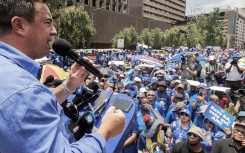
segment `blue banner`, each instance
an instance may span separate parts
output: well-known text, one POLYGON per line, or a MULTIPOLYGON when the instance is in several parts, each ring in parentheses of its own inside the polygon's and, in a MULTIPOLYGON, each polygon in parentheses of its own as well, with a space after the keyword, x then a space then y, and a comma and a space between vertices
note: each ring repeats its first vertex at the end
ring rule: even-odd
POLYGON ((235 119, 235 118, 219 106, 212 102, 211 102, 204 113, 204 116, 214 123, 217 126, 224 130, 225 128, 229 128, 231 129, 233 123, 235 119))

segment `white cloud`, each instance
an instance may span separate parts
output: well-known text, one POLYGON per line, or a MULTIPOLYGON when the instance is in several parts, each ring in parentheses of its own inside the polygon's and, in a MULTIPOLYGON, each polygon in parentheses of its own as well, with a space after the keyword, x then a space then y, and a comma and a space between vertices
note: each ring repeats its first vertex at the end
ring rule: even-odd
POLYGON ((245 0, 187 0, 186 9, 187 9, 186 12, 187 15, 194 14, 205 13, 210 12, 212 11, 214 7, 219 7, 221 9, 225 9, 229 7, 232 9, 236 8, 234 7, 241 8, 245 8, 245 0))

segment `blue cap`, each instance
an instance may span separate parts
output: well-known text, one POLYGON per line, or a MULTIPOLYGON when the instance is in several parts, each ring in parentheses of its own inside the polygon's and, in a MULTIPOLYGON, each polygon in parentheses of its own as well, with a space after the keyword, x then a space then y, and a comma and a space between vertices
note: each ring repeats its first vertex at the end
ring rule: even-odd
POLYGON ((172 76, 170 75, 165 75, 165 80, 168 81, 166 80, 171 80, 172 78, 172 76))
POLYGON ((240 111, 237 116, 237 118, 241 117, 245 117, 245 111, 240 111))
POLYGON ((209 88, 206 83, 202 83, 197 87, 201 88, 206 89, 208 90, 209 88))
POLYGON ((233 54, 232 58, 240 58, 240 55, 238 53, 234 53, 236 54, 233 54))
POLYGON ((146 82, 150 82, 150 78, 146 77, 144 79, 143 77, 143 82, 148 81, 146 82))
POLYGON ((191 114, 189 110, 187 109, 183 109, 178 113, 184 113, 189 115, 190 117, 191 115, 191 114))
POLYGON ((158 79, 159 78, 153 77, 152 76, 151 82, 156 82, 158 79))

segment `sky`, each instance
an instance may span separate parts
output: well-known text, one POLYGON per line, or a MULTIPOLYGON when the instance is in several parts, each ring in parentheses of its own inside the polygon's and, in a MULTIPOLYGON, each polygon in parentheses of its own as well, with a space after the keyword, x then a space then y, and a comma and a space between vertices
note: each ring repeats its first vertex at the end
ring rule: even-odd
POLYGON ((240 8, 245 8, 245 0, 186 0, 186 15, 194 15, 202 13, 207 13, 212 11, 214 7, 219 7, 221 9, 225 9, 229 8, 234 9, 235 7, 240 8))

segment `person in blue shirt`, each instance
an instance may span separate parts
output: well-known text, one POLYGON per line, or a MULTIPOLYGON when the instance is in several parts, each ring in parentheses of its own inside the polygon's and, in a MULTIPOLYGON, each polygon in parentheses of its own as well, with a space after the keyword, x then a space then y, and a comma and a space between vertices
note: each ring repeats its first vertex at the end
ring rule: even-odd
POLYGON ((190 85, 190 89, 188 90, 186 90, 186 92, 189 96, 189 98, 193 98, 191 97, 199 93, 199 91, 196 86, 192 85, 190 85))
MULTIPOLYGON (((49 54, 49 44, 57 33, 53 25, 53 19, 47 4, 41 0, 30 1, 30 0, 13 1, 8 0, 0 4, 0 65, 2 65, 0 72, 0 76, 9 76, 0 78, 1 89, 0 87, 0 149, 0 153, 23 153, 46 152, 52 153, 69 152, 79 153, 84 152, 105 152, 105 146, 108 139, 120 134, 124 127, 125 121, 125 116, 123 112, 112 106, 108 109, 103 118, 101 125, 95 133, 88 134, 76 142, 69 144, 63 122, 63 113, 61 105, 67 98, 83 81, 88 74, 87 70, 76 63, 72 65, 71 70, 66 80, 59 86, 55 88, 52 92, 39 81, 41 72, 41 65, 33 60, 40 58, 49 54)), ((92 64, 92 60, 84 59, 92 64)))
POLYGON ((187 133, 189 130, 193 125, 191 121, 191 116, 190 111, 186 109, 182 109, 180 112, 180 119, 175 121, 172 123, 171 124, 166 133, 166 135, 168 138, 168 145, 172 148, 174 144, 175 144, 182 141, 186 141, 187 139, 187 133))
POLYGON ((195 125, 201 128, 204 128, 205 127, 204 122, 204 115, 203 114, 206 110, 208 106, 209 105, 203 105, 201 106, 200 107, 200 111, 196 112, 195 117, 193 122, 194 124, 195 125))
POLYGON ((225 133, 224 133, 215 126, 215 124, 206 118, 205 117, 204 122, 203 120, 205 126, 202 128, 201 129, 203 134, 204 132, 204 138, 202 142, 201 143, 202 148, 204 148, 204 150, 208 153, 210 153, 217 140, 223 139, 227 137, 226 136, 225 133))
POLYGON ((170 124, 175 121, 178 120, 179 120, 179 113, 183 108, 184 110, 184 103, 179 101, 179 102, 176 103, 174 107, 170 110, 168 112, 165 118, 165 122, 169 124, 170 124))
POLYGON ((188 109, 189 107, 189 109, 192 113, 193 117, 192 115, 192 120, 194 120, 194 115, 195 117, 196 112, 200 111, 200 106, 204 105, 208 105, 210 100, 210 94, 208 93, 209 87, 208 89, 207 84, 203 83, 202 83, 198 86, 199 88, 199 93, 198 95, 194 95, 190 103, 188 109))
POLYGON ((150 104, 153 108, 153 109, 157 110, 160 114, 162 117, 164 114, 164 112, 160 103, 156 101, 155 96, 155 92, 153 90, 149 90, 146 95, 149 100, 150 104))
POLYGON ((53 64, 54 64, 60 67, 64 66, 63 65, 63 57, 55 53, 54 52, 51 56, 52 65, 53 64))
POLYGON ((168 112, 173 109, 178 102, 183 102, 183 95, 179 93, 178 93, 172 98, 171 99, 172 103, 169 107, 168 112))
POLYGON ((147 114, 151 116, 151 118, 158 119, 163 119, 163 118, 158 111, 152 108, 149 102, 148 98, 144 97, 143 97, 139 99, 140 107, 138 112, 137 110, 136 116, 137 116, 138 132, 140 133, 146 128, 145 124, 143 120, 143 117, 147 114))
POLYGON ((166 92, 167 86, 165 82, 164 81, 159 81, 161 82, 158 82, 157 87, 157 91, 155 93, 156 98, 155 96, 156 101, 158 101, 161 105, 164 112, 163 116, 164 118, 166 114, 168 109, 172 102, 171 103, 171 98, 169 94, 166 92))

